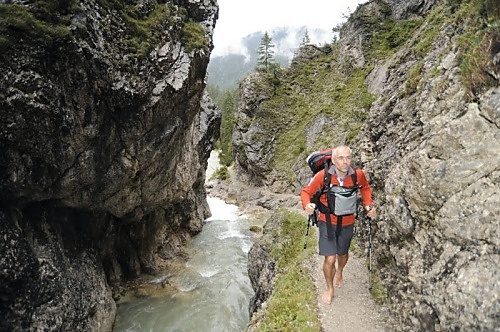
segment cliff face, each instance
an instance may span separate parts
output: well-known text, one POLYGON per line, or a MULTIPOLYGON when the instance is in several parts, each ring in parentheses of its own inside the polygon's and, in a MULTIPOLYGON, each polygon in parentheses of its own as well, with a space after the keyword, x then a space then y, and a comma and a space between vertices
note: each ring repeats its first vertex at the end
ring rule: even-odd
MULTIPOLYGON (((323 56, 326 60, 319 66, 321 56, 310 56, 318 68, 322 66, 332 71, 340 67, 355 74, 356 69, 369 68, 364 83, 374 98, 367 111, 364 125, 353 140, 349 140, 341 119, 326 113, 329 108, 340 107, 340 94, 353 93, 346 84, 339 92, 329 94, 332 101, 323 111, 313 113, 324 96, 310 86, 298 84, 301 74, 292 69, 293 83, 291 88, 295 93, 312 94, 311 122, 304 127, 305 143, 297 137, 296 146, 289 146, 290 155, 301 143, 305 148, 297 160, 288 160, 297 180, 287 187, 298 192, 311 176, 303 159, 324 140, 326 130, 334 131, 332 144, 346 143, 353 146, 357 164, 365 169, 372 184, 379 217, 375 222, 374 253, 379 276, 402 330, 421 331, 465 330, 488 331, 498 328, 500 286, 498 279, 500 204, 500 87, 500 37, 498 7, 487 1, 466 1, 454 4, 436 1, 374 1, 361 6, 342 28, 336 59, 323 56), (414 25, 414 29, 399 50, 383 58, 367 49, 373 47, 377 34, 383 34, 381 19, 391 19, 399 34, 391 35, 383 42, 392 43, 402 36, 404 26, 414 25), (483 15, 485 29, 476 33, 472 26, 477 24, 465 12, 471 13, 480 8, 483 15), (475 42, 467 44, 473 35, 475 42)), ((270 168, 278 156, 280 138, 286 132, 277 123, 274 132, 264 135, 248 135, 258 131, 263 122, 256 117, 236 132, 237 145, 234 149, 241 169, 259 169, 257 183, 271 184, 285 181, 270 168), (267 163, 257 163, 248 151, 261 146, 267 147, 267 163)), ((268 99, 275 105, 280 104, 271 97, 242 93, 242 119, 258 112, 268 99)), ((280 120, 292 131, 300 121, 292 116, 280 120)), ((311 74, 317 79, 327 77, 320 68, 311 74)), ((354 103, 350 111, 353 117, 360 110, 354 103)), ((294 109, 280 110, 282 114, 292 114, 294 109)), ((329 91, 328 81, 323 80, 324 91, 329 91)))
POLYGON ((480 36, 486 48, 480 51, 494 61, 480 70, 494 86, 471 93, 467 88, 464 76, 463 55, 460 51, 460 37, 464 25, 446 21, 440 29, 431 48, 421 59, 415 58, 412 48, 425 36, 426 25, 416 33, 408 49, 403 49, 383 64, 376 66, 368 80, 369 88, 379 97, 372 107, 361 137, 362 146, 371 146, 366 156, 375 158, 364 165, 371 177, 380 211, 376 249, 382 279, 395 309, 403 313, 400 321, 408 326, 418 326, 419 330, 433 331, 452 330, 492 330, 499 327, 499 284, 498 279, 500 208, 500 90, 498 83, 500 76, 500 36, 497 32, 480 36), (418 70, 413 83, 409 83, 410 76, 418 70), (415 91, 407 91, 413 85, 415 91))
POLYGON ((201 230, 203 221, 209 214, 204 185, 207 162, 219 129, 220 115, 204 92, 206 70, 212 45, 212 35, 217 13, 216 1, 133 1, 126 4, 110 1, 72 1, 65 7, 43 9, 44 2, 0 5, 0 10, 11 18, 22 17, 38 30, 24 30, 12 19, 5 33, 11 40, 2 40, 0 99, 0 233, 2 237, 0 256, 1 330, 36 329, 49 326, 61 330, 111 330, 116 309, 111 289, 124 279, 156 271, 164 260, 172 257, 184 241, 201 230))

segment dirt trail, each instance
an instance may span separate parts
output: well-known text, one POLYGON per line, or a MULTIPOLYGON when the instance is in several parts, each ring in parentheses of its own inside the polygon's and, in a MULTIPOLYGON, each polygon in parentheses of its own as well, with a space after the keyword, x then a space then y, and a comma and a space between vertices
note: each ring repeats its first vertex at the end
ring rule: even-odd
POLYGON ((321 295, 325 291, 326 287, 322 271, 323 257, 315 254, 308 268, 317 290, 318 305, 319 311, 318 315, 322 324, 323 332, 372 332, 393 331, 387 322, 388 317, 388 313, 386 308, 375 303, 370 296, 368 288, 368 271, 367 271, 364 258, 357 257, 352 253, 350 253, 349 260, 344 270, 344 285, 340 288, 336 288, 333 300, 330 305, 325 305, 321 300, 321 295))

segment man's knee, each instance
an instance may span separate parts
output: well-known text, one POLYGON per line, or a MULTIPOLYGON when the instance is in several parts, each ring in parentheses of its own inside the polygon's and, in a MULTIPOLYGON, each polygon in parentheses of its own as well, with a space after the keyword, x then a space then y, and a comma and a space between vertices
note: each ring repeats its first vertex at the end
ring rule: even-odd
POLYGON ((335 264, 336 258, 336 256, 332 255, 334 256, 325 256, 325 263, 331 265, 335 264))

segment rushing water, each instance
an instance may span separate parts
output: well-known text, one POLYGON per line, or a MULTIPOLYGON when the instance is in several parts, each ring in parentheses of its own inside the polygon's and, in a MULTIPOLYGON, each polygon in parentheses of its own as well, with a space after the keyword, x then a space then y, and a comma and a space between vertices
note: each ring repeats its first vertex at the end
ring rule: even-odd
POLYGON ((177 293, 161 296, 134 298, 119 305, 114 331, 218 331, 243 331, 249 321, 248 308, 250 299, 253 294, 247 272, 247 255, 256 235, 249 231, 250 221, 240 213, 235 205, 228 204, 217 198, 208 197, 208 202, 213 216, 206 220, 202 232, 196 236, 187 248, 190 255, 184 268, 172 275, 168 275, 168 281, 178 289, 177 293))

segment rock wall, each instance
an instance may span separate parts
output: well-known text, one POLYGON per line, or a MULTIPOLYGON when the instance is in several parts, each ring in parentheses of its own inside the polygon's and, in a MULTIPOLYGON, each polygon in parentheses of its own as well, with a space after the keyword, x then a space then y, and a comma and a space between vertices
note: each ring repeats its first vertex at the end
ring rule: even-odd
MULTIPOLYGON (((28 33, 13 28, 9 34, 19 33, 16 44, 3 51, 1 56, 0 103, 1 122, 0 127, 0 293, 0 330, 82 330, 111 331, 116 309, 114 299, 121 281, 146 273, 153 273, 182 246, 184 241, 201 230, 203 221, 209 214, 204 184, 207 161, 220 127, 220 114, 204 92, 206 71, 212 44, 213 30, 218 13, 215 0, 161 1, 133 1, 124 6, 120 2, 94 1, 72 2, 76 9, 62 8, 57 18, 65 38, 47 40, 45 30, 28 33), (131 51, 134 30, 124 12, 132 9, 136 19, 148 24, 157 12, 165 16, 153 26, 155 38, 149 38, 151 48, 143 55, 131 51), (192 47, 188 30, 184 29, 189 23, 203 33, 204 45, 192 47)), ((18 13, 40 13, 37 2, 23 2, 3 6, 17 6, 18 13)))
MULTIPOLYGON (((500 41, 498 28, 482 35, 484 56, 488 59, 478 73, 484 76, 485 88, 471 89, 463 67, 464 35, 470 21, 463 17, 453 21, 453 9, 469 2, 456 3, 414 0, 402 3, 398 1, 371 1, 359 7, 341 31, 339 61, 355 67, 374 66, 365 82, 369 90, 376 98, 367 115, 366 122, 355 140, 355 159, 363 166, 371 181, 379 216, 375 224, 373 249, 378 274, 387 290, 394 316, 402 331, 492 331, 499 329, 500 287, 498 270, 500 215, 500 90, 498 82, 500 77, 500 41), (392 56, 375 62, 365 56, 371 34, 376 26, 367 26, 365 22, 377 22, 372 16, 386 16, 396 20, 419 18, 424 22, 404 46, 392 56), (420 48, 426 43, 428 47, 423 53, 420 48)), ((249 122, 236 137, 249 137, 235 151, 252 151, 252 147, 272 145, 271 134, 248 136, 257 124, 249 122)), ((308 143, 320 138, 322 130, 336 122, 321 114, 308 129, 308 143)), ((254 114, 258 113, 259 95, 242 98, 242 112, 252 109, 254 114)), ((262 163, 255 162, 247 152, 247 156, 238 156, 238 161, 246 163, 240 169, 258 169, 262 163)), ((296 164, 304 165, 295 173, 304 186, 309 176, 302 154, 296 164)), ((259 170, 261 183, 274 183, 272 169, 259 170)), ((265 266, 265 262, 253 263, 258 268, 265 266)), ((264 282, 260 287, 273 287, 264 282)))
MULTIPOLYGON (((500 73, 500 47, 498 35, 493 40, 494 45, 490 50, 494 65, 492 73, 497 85, 480 92, 471 100, 467 95, 460 69, 459 38, 463 26, 449 23, 442 27, 430 51, 421 60, 415 59, 410 47, 399 52, 385 63, 376 67, 368 83, 379 97, 372 107, 362 136, 363 146, 373 147, 364 152, 374 158, 365 166, 371 177, 380 214, 375 246, 382 279, 388 290, 389 298, 405 330, 432 331, 460 330, 477 331, 490 331, 498 328, 500 303, 498 296, 500 289, 498 278, 500 209, 500 89, 497 84, 500 73), (423 61, 415 93, 407 94, 404 87, 417 61, 423 61)), ((412 42, 416 44, 421 37, 417 33, 412 42)))
POLYGON ((233 154, 236 168, 240 177, 249 181, 257 185, 262 185, 266 183, 266 178, 271 171, 269 162, 272 157, 273 139, 273 131, 263 125, 268 118, 262 111, 260 107, 261 102, 272 97, 272 92, 261 75, 253 74, 243 79, 239 86, 239 89, 241 101, 238 108, 238 120, 236 121, 232 139, 233 149, 233 154))
POLYGON ((280 228, 283 223, 283 216, 278 213, 274 213, 268 220, 265 225, 262 237, 251 248, 248 254, 248 272, 252 287, 255 292, 250 301, 249 308, 249 316, 252 317, 257 311, 263 307, 271 295, 273 290, 277 271, 276 262, 271 255, 273 244, 279 242, 280 228))

